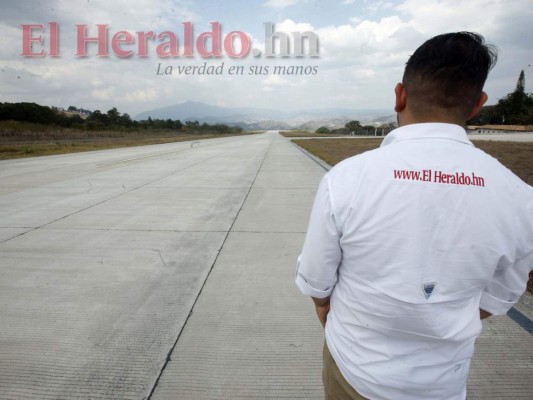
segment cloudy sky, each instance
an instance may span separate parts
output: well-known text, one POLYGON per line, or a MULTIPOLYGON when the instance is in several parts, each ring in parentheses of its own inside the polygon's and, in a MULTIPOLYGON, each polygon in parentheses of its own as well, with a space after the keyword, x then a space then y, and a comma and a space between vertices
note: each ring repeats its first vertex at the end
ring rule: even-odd
MULTIPOLYGON (((499 49, 499 60, 486 85, 491 105, 514 88, 520 70, 526 70, 526 91, 533 92, 533 10, 530 0, 407 0, 403 1, 329 0, 113 0, 2 0, 0 19, 0 102, 24 101, 63 107, 74 106, 105 111, 114 106, 132 115, 140 112, 189 100, 230 107, 259 107, 287 110, 315 109, 335 107, 362 109, 392 109, 394 85, 401 79, 403 67, 409 56, 420 44, 436 34, 464 30, 479 32, 499 49), (181 47, 184 40, 183 22, 192 22, 194 37, 210 30, 212 21, 220 21, 223 39, 230 31, 243 31, 251 38, 253 48, 264 50, 265 22, 274 22, 276 30, 290 33, 311 31, 319 37, 319 57, 277 57, 269 59, 251 55, 235 59, 224 55, 219 58, 204 59, 196 53, 195 57, 160 58, 154 49, 165 40, 149 42, 148 57, 136 57, 138 43, 122 47, 135 51, 129 59, 115 56, 110 45, 108 58, 97 57, 95 44, 89 45, 87 58, 76 57, 76 24, 87 24, 89 36, 96 36, 96 24, 107 24, 110 37, 118 31, 141 32, 153 31, 157 34, 167 30, 175 33, 181 47), (22 24, 45 24, 44 49, 48 50, 48 22, 58 22, 60 57, 22 57, 22 24), (224 64, 222 75, 179 75, 176 66, 201 66, 204 62, 215 67, 224 64), (314 75, 272 75, 274 65, 316 67, 314 75), (173 75, 157 75, 158 63, 173 67, 173 75), (250 68, 270 67, 268 75, 249 75, 250 68), (230 66, 244 66, 244 74, 235 76, 228 73, 230 66)), ((38 52, 42 47, 35 43, 33 49, 38 52)))

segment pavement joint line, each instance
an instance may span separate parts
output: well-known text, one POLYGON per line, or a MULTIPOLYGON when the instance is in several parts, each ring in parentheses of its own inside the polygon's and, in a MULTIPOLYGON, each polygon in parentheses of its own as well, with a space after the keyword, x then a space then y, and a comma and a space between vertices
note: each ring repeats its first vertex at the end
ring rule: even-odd
MULTIPOLYGON (((179 187, 179 188, 190 189, 244 189, 249 188, 246 186, 229 186, 225 187, 219 186, 220 187, 214 186, 187 186, 183 187, 179 187)), ((91 191, 102 189, 116 189, 118 186, 94 186, 88 189, 91 191)), ((32 188, 33 189, 37 188, 42 189, 63 189, 59 186, 32 186, 24 189, 32 188)), ((147 189, 174 189, 178 188, 177 186, 154 186, 147 189)), ((125 189, 134 188, 133 186, 122 186, 121 189, 125 189)), ((76 189, 86 189, 86 187, 80 187, 73 187, 76 189)))
POLYGON ((49 225, 74 215, 87 210, 94 207, 105 203, 109 201, 142 188, 153 183, 167 178, 179 172, 181 172, 199 164, 235 150, 236 149, 229 149, 229 150, 221 152, 213 156, 209 157, 180 169, 174 171, 170 173, 138 186, 101 201, 79 210, 52 221, 46 223, 37 227, 35 227, 25 232, 19 234, 10 238, 0 241, 0 245, 18 237, 23 236, 27 234, 36 230, 41 229, 49 225))
POLYGON ((177 189, 175 188, 183 189, 218 189, 222 190, 229 189, 246 189, 249 187, 247 186, 230 186, 224 187, 218 186, 183 186, 179 187, 165 186, 153 186, 149 188, 146 189, 177 189))
POLYGON ((311 190, 316 190, 316 184, 315 186, 311 186, 311 185, 307 187, 281 187, 261 186, 257 186, 255 187, 261 189, 276 190, 308 190, 313 189, 311 190))
POLYGON ((131 232, 165 232, 188 233, 224 233, 228 231, 224 230, 190 230, 168 229, 134 229, 112 228, 94 228, 62 227, 44 227, 43 230, 67 230, 90 231, 108 231, 131 232))
POLYGON ((316 192, 316 186, 314 187, 309 186, 309 187, 294 188, 286 187, 275 187, 261 186, 257 186, 253 188, 255 189, 259 189, 278 190, 315 190, 316 192))
POLYGON ((254 178, 249 187, 248 191, 241 204, 224 238, 215 258, 208 271, 200 289, 180 330, 174 343, 167 354, 165 361, 160 371, 148 396, 142 399, 145 400, 151 400, 157 386, 168 364, 171 360, 171 356, 192 314, 195 306, 216 263, 224 247, 224 245, 245 203, 258 176, 262 166, 265 162, 266 158, 269 153, 274 141, 274 137, 273 136, 266 151, 262 161, 258 168, 254 178))
POLYGON ((199 187, 181 187, 175 186, 177 187, 173 187, 165 186, 167 187, 159 186, 153 186, 146 188, 146 190, 161 189, 171 189, 176 190, 174 189, 187 190, 192 189, 197 190, 201 190, 210 189, 217 190, 238 189, 245 189, 249 188, 247 186, 235 187, 215 187, 211 186, 199 187))
POLYGON ((262 234, 304 234, 307 232, 305 231, 258 231, 238 230, 234 230, 231 232, 236 233, 243 233, 262 234))

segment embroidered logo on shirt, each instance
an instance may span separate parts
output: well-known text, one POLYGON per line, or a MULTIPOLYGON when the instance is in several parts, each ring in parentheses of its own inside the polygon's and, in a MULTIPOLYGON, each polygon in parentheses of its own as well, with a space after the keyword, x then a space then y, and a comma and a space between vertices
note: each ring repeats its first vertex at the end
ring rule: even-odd
POLYGON ((434 291, 437 285, 437 282, 430 282, 422 284, 422 288, 424 295, 426 299, 429 299, 434 291))

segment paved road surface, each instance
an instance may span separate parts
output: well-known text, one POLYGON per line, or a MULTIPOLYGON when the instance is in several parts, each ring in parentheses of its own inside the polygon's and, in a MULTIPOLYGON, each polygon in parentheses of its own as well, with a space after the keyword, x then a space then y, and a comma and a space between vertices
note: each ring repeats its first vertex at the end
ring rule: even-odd
MULTIPOLYGON (((315 318, 310 301, 300 296, 293 283, 295 259, 301 247, 314 194, 324 170, 287 140, 273 132, 259 135, 0 162, 0 399, 142 399, 148 397, 155 399, 271 399, 322 398, 320 376, 323 333, 315 318)), ((470 398, 474 399, 527 398, 532 392, 531 334, 509 317, 489 319, 472 367, 470 398)), ((531 296, 517 308, 532 319, 531 296)))
MULTIPOLYGON (((258 170, 272 162, 273 153, 268 152, 277 133, 163 145, 0 162, 0 399, 25 398, 126 398, 139 399, 148 396, 207 276, 245 200, 257 207, 277 204, 282 200, 276 196, 265 199, 260 191, 249 191, 253 182, 268 184, 270 174, 258 170)), ((299 244, 320 172, 306 171, 308 183, 290 195, 295 209, 276 218, 285 219, 300 216, 293 229, 299 244)), ((288 161, 270 173, 288 175, 295 161, 288 161)), ((242 210, 243 215, 256 212, 252 207, 242 210)), ((248 254, 247 244, 241 243, 242 254, 248 254)), ((288 269, 292 270, 294 261, 291 252, 288 269)), ((297 151, 297 158, 307 158, 297 151)))

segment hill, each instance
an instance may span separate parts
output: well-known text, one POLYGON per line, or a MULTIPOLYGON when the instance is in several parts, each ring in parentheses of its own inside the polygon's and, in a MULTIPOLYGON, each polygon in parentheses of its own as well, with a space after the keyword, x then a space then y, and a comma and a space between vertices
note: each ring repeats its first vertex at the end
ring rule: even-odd
POLYGON ((223 107, 197 102, 188 101, 186 102, 142 112, 134 117, 135 120, 145 120, 149 117, 153 119, 168 119, 186 121, 197 121, 201 123, 223 123, 234 126, 239 126, 245 129, 302 129, 315 130, 321 126, 326 126, 332 129, 343 127, 345 123, 351 120, 358 120, 366 124, 379 124, 395 120, 395 116, 390 114, 391 110, 377 109, 358 109, 334 108, 307 110, 290 112, 264 108, 237 108, 223 107))

